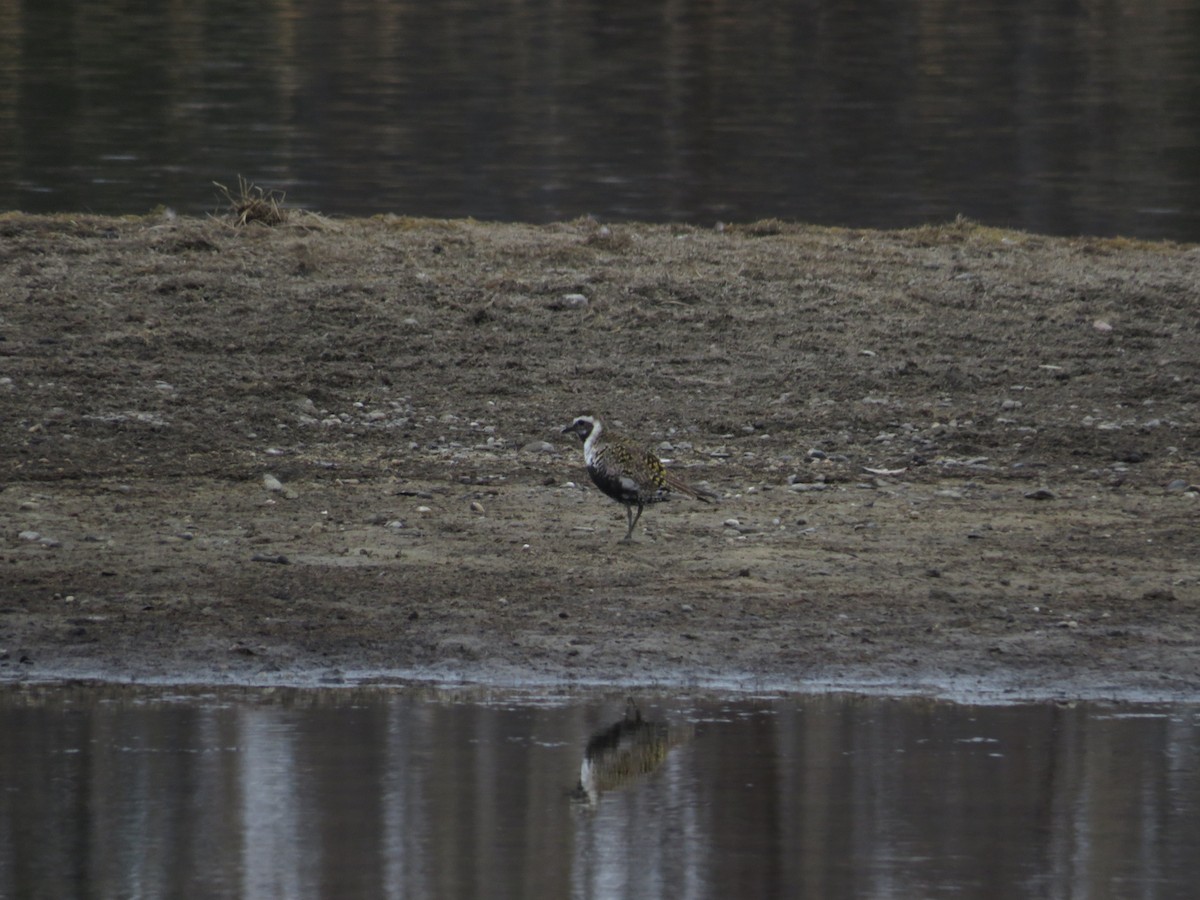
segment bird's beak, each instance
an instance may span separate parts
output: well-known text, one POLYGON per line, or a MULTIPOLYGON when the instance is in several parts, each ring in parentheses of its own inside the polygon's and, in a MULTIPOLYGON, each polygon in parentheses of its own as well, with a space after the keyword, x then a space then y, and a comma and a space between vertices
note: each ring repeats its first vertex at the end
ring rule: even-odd
POLYGON ((573 425, 568 425, 562 429, 560 433, 566 434, 572 432, 574 427, 573 425))

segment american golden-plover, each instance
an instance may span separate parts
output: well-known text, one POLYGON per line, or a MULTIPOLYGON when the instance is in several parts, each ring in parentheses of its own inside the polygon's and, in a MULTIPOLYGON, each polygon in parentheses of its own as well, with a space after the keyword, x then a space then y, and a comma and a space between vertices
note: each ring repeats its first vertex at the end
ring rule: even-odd
POLYGON ((604 428, 599 418, 591 415, 581 415, 561 432, 576 434, 582 441, 585 462, 590 478, 601 491, 624 506, 627 514, 628 530, 623 540, 629 541, 645 506, 668 499, 672 493, 679 493, 709 503, 717 495, 690 486, 672 474, 655 454, 604 428))

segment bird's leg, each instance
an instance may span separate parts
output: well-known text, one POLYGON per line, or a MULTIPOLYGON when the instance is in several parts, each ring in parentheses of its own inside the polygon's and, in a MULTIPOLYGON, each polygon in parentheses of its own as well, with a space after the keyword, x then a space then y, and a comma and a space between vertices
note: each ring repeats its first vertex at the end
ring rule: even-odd
POLYGON ((639 520, 643 510, 642 504, 638 504, 636 514, 634 514, 632 506, 627 506, 627 518, 629 522, 627 534, 623 540, 631 542, 633 530, 639 520))
POLYGON ((628 529, 626 534, 622 540, 622 542, 630 542, 633 529, 633 507, 628 505, 624 508, 626 509, 628 529))

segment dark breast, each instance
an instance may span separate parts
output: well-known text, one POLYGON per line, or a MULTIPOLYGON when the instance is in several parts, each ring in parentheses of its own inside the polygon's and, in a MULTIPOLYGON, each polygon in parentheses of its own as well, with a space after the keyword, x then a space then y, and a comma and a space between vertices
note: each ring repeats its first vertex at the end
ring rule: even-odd
POLYGON ((620 502, 628 504, 635 504, 639 502, 640 490, 631 490, 628 481, 623 482, 620 476, 616 474, 609 468, 596 464, 588 467, 588 472, 592 480, 601 491, 610 497, 620 502))

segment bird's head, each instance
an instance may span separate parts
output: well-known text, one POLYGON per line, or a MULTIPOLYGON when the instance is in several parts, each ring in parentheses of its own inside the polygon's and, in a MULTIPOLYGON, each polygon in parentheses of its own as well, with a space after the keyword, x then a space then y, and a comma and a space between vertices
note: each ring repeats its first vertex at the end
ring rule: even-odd
POLYGON ((571 433, 576 435, 585 443, 592 433, 600 428, 599 420, 592 416, 588 415, 581 415, 574 420, 570 425, 562 429, 563 434, 571 433))

